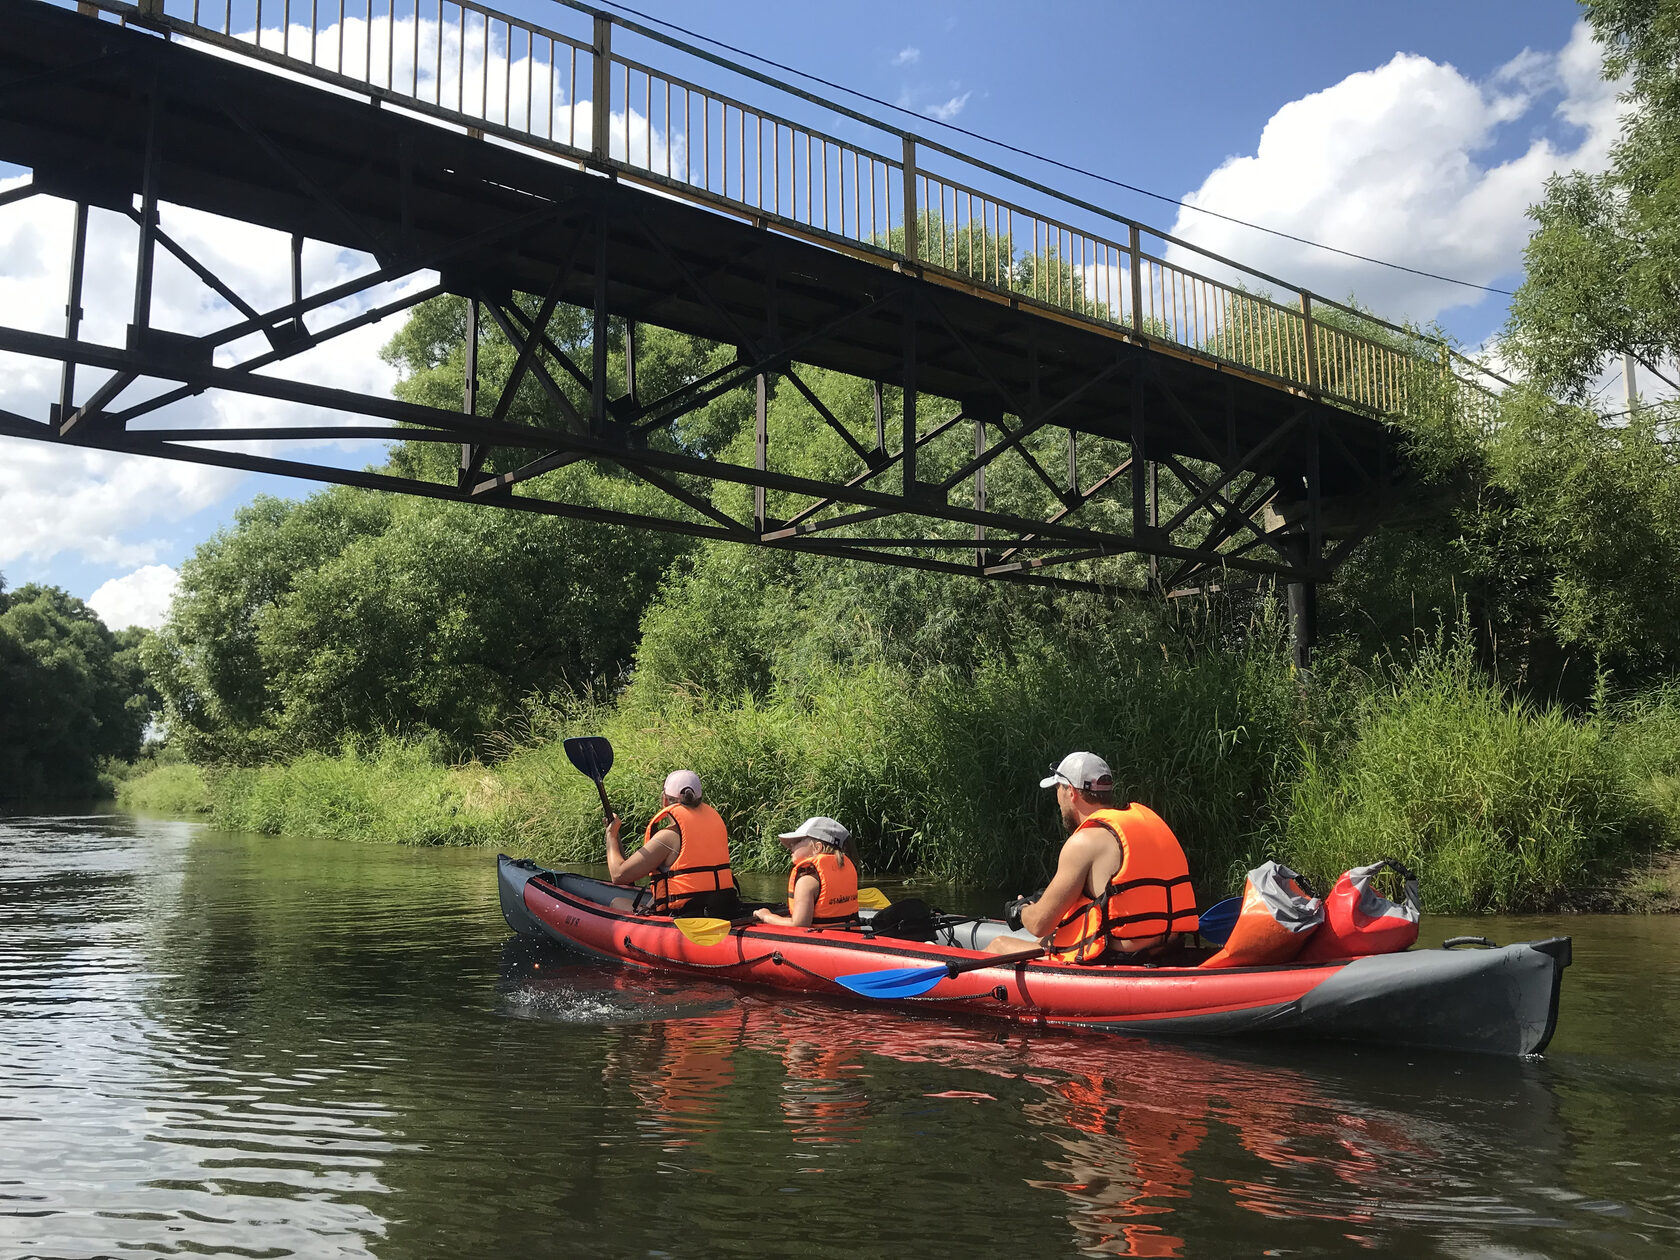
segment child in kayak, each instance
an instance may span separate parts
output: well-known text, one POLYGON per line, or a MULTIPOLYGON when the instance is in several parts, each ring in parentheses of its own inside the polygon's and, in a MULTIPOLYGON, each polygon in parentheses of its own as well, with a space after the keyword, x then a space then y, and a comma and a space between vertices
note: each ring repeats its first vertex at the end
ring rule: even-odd
POLYGON ((828 928, 850 926, 858 921, 858 880, 856 864, 846 855, 849 833, 838 821, 822 815, 809 818, 793 831, 776 837, 789 850, 793 865, 789 875, 787 915, 761 908, 754 913, 759 922, 775 926, 828 928))

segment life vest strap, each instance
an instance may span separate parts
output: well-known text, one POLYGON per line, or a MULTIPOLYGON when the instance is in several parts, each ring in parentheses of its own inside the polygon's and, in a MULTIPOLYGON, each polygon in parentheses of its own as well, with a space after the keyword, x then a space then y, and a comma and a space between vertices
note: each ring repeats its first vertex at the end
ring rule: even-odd
POLYGON ((1139 887, 1160 887, 1164 889, 1170 889, 1177 886, 1192 883, 1191 877, 1187 873, 1173 878, 1141 877, 1131 879, 1119 884, 1110 885, 1109 891, 1113 894, 1119 894, 1139 887))
POLYGON ((1110 929, 1128 926, 1141 922, 1160 921, 1169 925, 1175 920, 1191 916, 1199 916, 1199 912, 1195 906, 1182 909, 1174 909, 1171 913, 1156 911, 1117 917, 1107 918, 1106 921, 1110 929))

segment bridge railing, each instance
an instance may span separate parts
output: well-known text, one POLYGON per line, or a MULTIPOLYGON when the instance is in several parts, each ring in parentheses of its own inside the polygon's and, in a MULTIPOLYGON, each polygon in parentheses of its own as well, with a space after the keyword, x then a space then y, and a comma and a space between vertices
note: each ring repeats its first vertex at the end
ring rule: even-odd
POLYGON ((556 18, 580 28, 573 34, 463 0, 79 0, 79 6, 409 108, 444 122, 595 166, 753 221, 952 283, 1008 296, 1018 303, 1234 368, 1269 383, 1379 416, 1403 416, 1420 392, 1437 395, 1441 384, 1462 393, 1467 411, 1485 411, 1498 378, 1448 345, 1245 266, 1162 231, 578 0, 550 0, 556 18), (719 71, 745 86, 738 96, 699 80, 719 71), (742 97, 768 89, 782 101, 776 110, 742 97), (693 67, 686 75, 661 60, 693 67))

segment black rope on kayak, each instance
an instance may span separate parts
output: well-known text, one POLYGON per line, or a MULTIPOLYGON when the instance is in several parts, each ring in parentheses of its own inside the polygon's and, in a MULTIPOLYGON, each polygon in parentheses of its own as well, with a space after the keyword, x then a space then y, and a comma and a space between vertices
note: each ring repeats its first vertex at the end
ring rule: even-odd
POLYGON ((636 945, 626 936, 622 942, 626 949, 667 965, 699 969, 728 969, 754 965, 768 959, 775 960, 776 956, 772 954, 763 955, 752 958, 745 958, 723 963, 713 964, 674 959, 666 955, 652 952, 636 945))
POLYGON ((988 996, 1002 1003, 1008 1001, 1008 994, 1004 985, 997 985, 985 995, 969 994, 943 995, 932 995, 898 998, 897 1000, 912 1002, 953 1002, 972 1001, 981 996, 988 996))
POLYGON ((774 965, 788 967, 809 977, 842 988, 834 978, 815 971, 787 958, 779 951, 773 951, 768 957, 774 965))

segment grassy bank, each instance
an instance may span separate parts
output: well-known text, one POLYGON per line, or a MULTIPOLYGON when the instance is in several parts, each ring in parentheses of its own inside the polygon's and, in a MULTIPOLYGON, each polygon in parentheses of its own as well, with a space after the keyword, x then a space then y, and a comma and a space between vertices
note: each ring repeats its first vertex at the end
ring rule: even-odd
POLYGON ((1095 747, 1111 759, 1128 794, 1156 806, 1183 838, 1206 901, 1239 887, 1243 870, 1272 855, 1326 884, 1345 868, 1386 854, 1419 870, 1431 910, 1532 910, 1609 903, 1611 891, 1680 838, 1680 693, 1661 692, 1573 716, 1508 695, 1474 668, 1467 649, 1438 639, 1381 671, 1329 671, 1302 688, 1275 644, 1258 635, 1244 649, 1138 651, 1121 641, 1097 656, 1036 652, 988 661, 972 672, 914 672, 884 664, 813 671, 797 687, 723 703, 686 689, 631 688, 614 704, 531 705, 488 760, 451 763, 430 742, 393 740, 258 768, 204 770, 171 765, 123 785, 126 805, 206 813, 225 828, 403 843, 497 846, 551 861, 600 859, 600 813, 593 786, 569 766, 558 741, 567 733, 604 732, 618 755, 607 789, 627 818, 649 817, 664 769, 694 767, 731 826, 741 867, 779 869, 774 833, 815 812, 836 815, 855 830, 866 867, 989 885, 1042 883, 1054 852, 1049 796, 1035 787, 1045 765, 1069 747, 1095 747))

